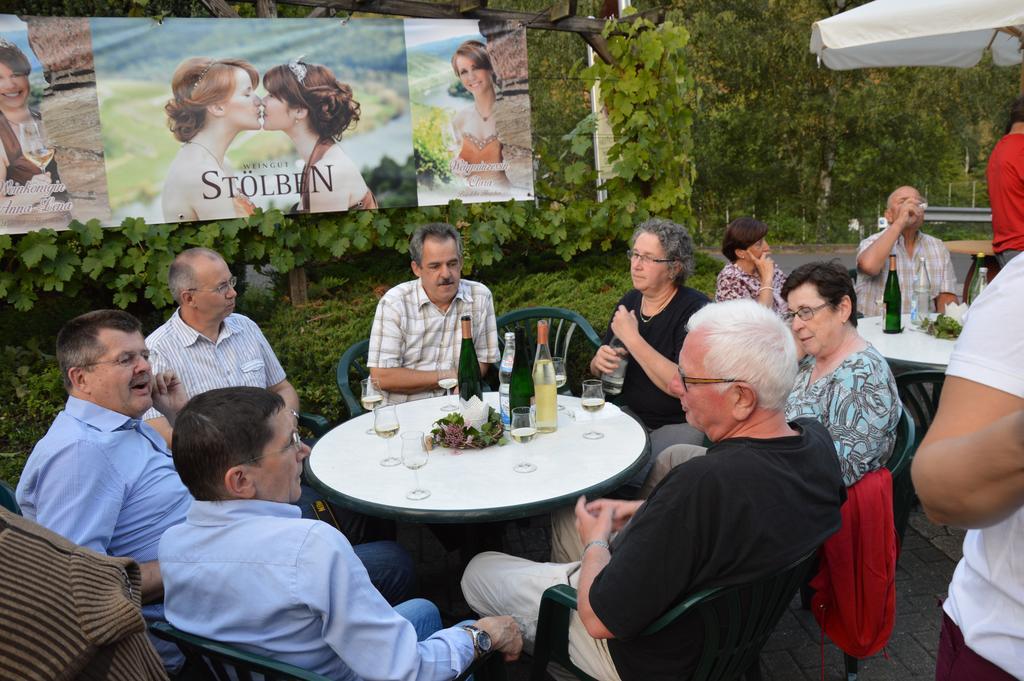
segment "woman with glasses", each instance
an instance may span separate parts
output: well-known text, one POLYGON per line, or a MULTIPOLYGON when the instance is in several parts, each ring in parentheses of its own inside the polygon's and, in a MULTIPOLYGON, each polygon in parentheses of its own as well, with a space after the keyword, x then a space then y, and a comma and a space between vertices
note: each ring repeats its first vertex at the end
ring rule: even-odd
POLYGON ((827 263, 817 262, 799 266, 787 279, 782 289, 790 310, 782 316, 791 326, 798 345, 804 352, 793 390, 787 401, 786 414, 789 421, 802 416, 811 416, 821 421, 832 435, 846 486, 852 485, 868 472, 879 468, 892 451, 902 409, 893 375, 884 357, 858 334, 855 312, 857 308, 853 283, 844 267, 837 262, 827 263))
POLYGON ((781 315, 789 310, 781 291, 786 278, 781 269, 777 267, 770 256, 771 250, 766 238, 768 227, 765 223, 750 217, 740 217, 727 225, 723 241, 722 252, 729 262, 720 272, 717 278, 715 301, 720 302, 736 299, 749 298, 781 315))
POLYGON ((694 266, 692 241, 685 228, 668 220, 653 218, 639 225, 630 239, 632 247, 628 252, 633 289, 624 295, 616 306, 602 345, 597 351, 590 364, 590 370, 596 377, 613 372, 624 358, 628 361, 619 404, 627 408, 641 420, 650 433, 652 457, 669 445, 684 443, 697 444, 703 442, 703 433, 687 425, 678 398, 670 392, 670 384, 676 375, 677 361, 686 333, 686 325, 691 315, 709 302, 705 295, 684 285, 694 266), (613 338, 617 340, 617 348, 612 345, 613 338))

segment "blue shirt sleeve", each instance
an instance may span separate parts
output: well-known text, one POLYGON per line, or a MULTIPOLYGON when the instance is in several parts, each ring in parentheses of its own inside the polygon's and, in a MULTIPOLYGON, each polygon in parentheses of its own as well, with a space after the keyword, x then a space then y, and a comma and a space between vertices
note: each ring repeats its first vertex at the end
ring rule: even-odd
POLYGON ((19 502, 23 503, 26 517, 78 544, 101 553, 107 553, 125 497, 125 483, 116 467, 110 463, 98 443, 85 440, 78 440, 67 444, 45 459, 20 487, 19 502))
POLYGON ((325 525, 311 530, 300 552, 300 564, 318 567, 299 571, 297 597, 322 619, 324 639, 350 669, 366 681, 442 681, 454 678, 470 665, 474 656, 472 640, 464 631, 456 628, 443 629, 418 643, 413 625, 396 612, 372 585, 365 569, 344 537, 325 525))

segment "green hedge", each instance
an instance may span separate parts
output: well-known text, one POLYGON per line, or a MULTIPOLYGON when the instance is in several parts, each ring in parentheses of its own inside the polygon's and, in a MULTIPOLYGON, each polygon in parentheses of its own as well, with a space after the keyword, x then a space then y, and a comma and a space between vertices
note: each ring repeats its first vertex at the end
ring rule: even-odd
MULTIPOLYGON (((368 336, 378 298, 391 286, 412 277, 407 258, 390 251, 376 251, 310 270, 310 303, 297 308, 290 305, 282 293, 283 281, 272 291, 250 287, 239 301, 239 310, 258 321, 300 395, 305 410, 323 414, 333 423, 348 417, 335 383, 335 364, 346 346, 368 336)), ((15 484, 31 447, 45 432, 66 398, 52 351, 56 332, 67 319, 90 308, 87 300, 48 298, 30 312, 16 312, 7 308, 0 317, 0 477, 15 484)), ((494 293, 498 314, 524 307, 543 305, 562 307, 579 311, 602 334, 616 302, 630 286, 629 265, 619 249, 613 252, 584 254, 567 263, 548 253, 511 255, 497 265, 479 270, 473 277, 487 283, 494 293)), ((711 295, 720 263, 703 254, 698 254, 696 273, 688 284, 711 295)), ((569 357, 571 375, 580 376, 589 357, 569 357)), ((147 333, 160 322, 161 317, 151 311, 142 316, 147 333)))

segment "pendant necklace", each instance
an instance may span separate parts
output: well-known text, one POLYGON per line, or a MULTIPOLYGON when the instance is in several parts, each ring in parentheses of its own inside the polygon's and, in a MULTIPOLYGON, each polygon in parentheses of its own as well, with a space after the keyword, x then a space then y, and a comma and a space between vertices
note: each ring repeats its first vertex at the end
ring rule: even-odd
POLYGON ((674 297, 676 292, 672 292, 674 293, 668 297, 656 311, 646 316, 643 313, 643 304, 646 300, 646 296, 642 296, 642 303, 639 309, 639 316, 642 322, 648 323, 663 310, 674 297))

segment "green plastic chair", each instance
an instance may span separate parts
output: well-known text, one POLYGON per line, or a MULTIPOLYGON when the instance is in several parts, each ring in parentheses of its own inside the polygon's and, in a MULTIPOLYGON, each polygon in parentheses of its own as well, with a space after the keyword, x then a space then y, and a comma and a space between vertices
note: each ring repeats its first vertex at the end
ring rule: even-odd
MULTIPOLYGON (((535 353, 536 345, 536 323, 542 319, 549 319, 549 346, 552 356, 559 356, 566 359, 570 372, 576 367, 588 365, 592 355, 602 343, 601 338, 588 321, 577 312, 563 308, 551 307, 532 307, 512 311, 504 314, 497 318, 499 348, 503 354, 504 348, 504 333, 514 331, 516 325, 523 325, 528 346, 527 353, 531 365, 535 353), (581 330, 586 344, 578 342, 574 347, 572 343, 576 330, 581 330)), ((567 388, 562 392, 568 392, 567 388)))
POLYGON ((20 507, 16 499, 16 494, 14 489, 5 480, 0 480, 0 506, 18 515, 22 515, 20 507))
POLYGON ((361 415, 364 411, 361 405, 360 396, 352 390, 351 385, 354 376, 355 384, 369 376, 369 369, 366 365, 368 356, 369 339, 363 339, 349 346, 340 357, 336 370, 336 380, 339 391, 349 413, 350 418, 361 415))
POLYGON ((894 524, 901 547, 915 496, 910 473, 910 466, 916 449, 915 430, 914 422, 904 409, 897 426, 897 433, 892 454, 883 464, 891 473, 893 484, 893 510, 894 524))
POLYGON ((299 426, 312 432, 314 437, 318 439, 328 432, 331 427, 329 421, 321 415, 301 411, 298 415, 298 424, 299 426))
MULTIPOLYGON (((186 659, 185 676, 196 681, 252 681, 259 679, 267 681, 331 681, 328 677, 260 655, 246 652, 232 646, 181 631, 166 622, 151 622, 149 627, 153 635, 178 645, 186 659)), ((455 681, 461 681, 473 674, 478 681, 505 681, 507 676, 501 655, 490 655, 478 660, 455 681)))
POLYGON ((931 424, 937 411, 946 374, 940 371, 928 370, 906 371, 895 378, 900 398, 904 406, 905 411, 909 412, 915 425, 915 432, 914 451, 919 445, 931 424))
MULTIPOLYGON (((744 678, 748 681, 757 681, 761 678, 759 656, 761 650, 817 559, 817 548, 774 575, 747 584, 707 589, 694 593, 653 622, 641 635, 654 634, 685 616, 698 617, 703 622, 704 642, 696 670, 690 681, 730 681, 744 678)), ((556 662, 579 679, 597 681, 571 663, 568 651, 568 625, 571 611, 577 609, 576 590, 566 585, 556 585, 545 590, 541 601, 531 681, 544 681, 549 662, 556 662)))

